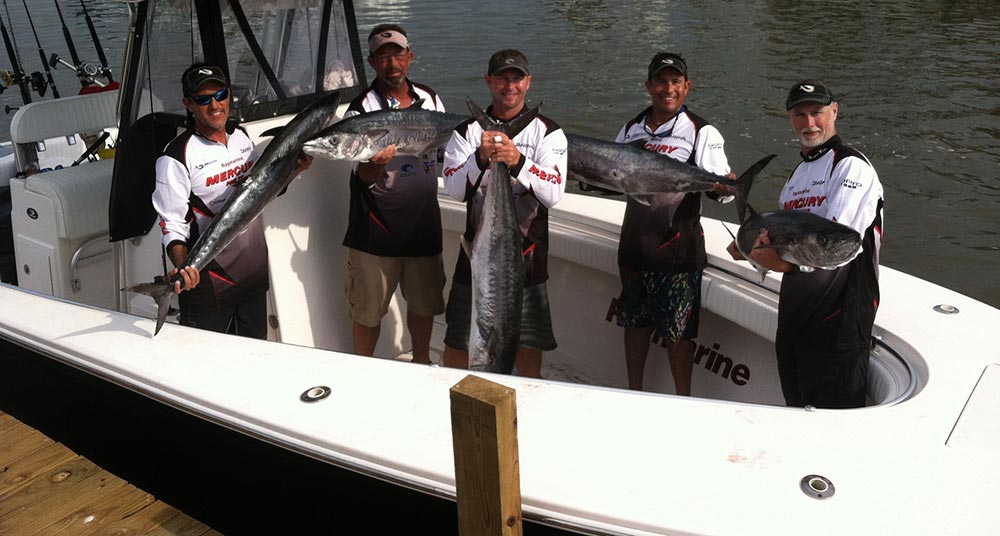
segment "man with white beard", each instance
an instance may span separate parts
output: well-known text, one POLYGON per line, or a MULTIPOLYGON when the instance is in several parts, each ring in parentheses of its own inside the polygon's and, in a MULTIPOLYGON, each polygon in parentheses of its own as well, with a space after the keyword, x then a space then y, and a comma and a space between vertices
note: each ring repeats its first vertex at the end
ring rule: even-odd
MULTIPOLYGON (((770 270, 784 272, 780 291, 778 327, 775 341, 780 381, 787 405, 796 407, 851 408, 865 406, 872 327, 879 302, 878 269, 883 217, 883 188, 871 163, 861 152, 845 144, 836 131, 835 124, 840 109, 828 86, 816 80, 806 80, 792 86, 786 100, 788 118, 800 143, 802 162, 797 166, 781 191, 779 202, 784 210, 804 210, 851 227, 862 235, 863 247, 856 257, 839 267, 829 270, 802 267, 780 260, 775 249, 757 247, 769 243, 766 229, 761 232, 750 255, 756 262, 770 270)), ((728 249, 735 260, 743 258, 733 243, 728 249)))

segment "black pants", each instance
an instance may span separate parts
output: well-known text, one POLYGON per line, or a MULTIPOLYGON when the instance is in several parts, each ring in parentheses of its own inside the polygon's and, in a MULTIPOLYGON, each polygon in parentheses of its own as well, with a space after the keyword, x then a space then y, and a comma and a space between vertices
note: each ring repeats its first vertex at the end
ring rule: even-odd
POLYGON ((238 335, 262 340, 267 338, 266 297, 265 291, 240 303, 221 309, 213 311, 192 313, 182 310, 179 316, 179 323, 183 325, 216 332, 238 335))
POLYGON ((818 408, 840 409, 865 407, 869 368, 870 350, 866 347, 847 350, 833 350, 795 347, 778 343, 776 347, 778 370, 782 389, 787 405, 791 407, 802 407, 809 405, 818 408))

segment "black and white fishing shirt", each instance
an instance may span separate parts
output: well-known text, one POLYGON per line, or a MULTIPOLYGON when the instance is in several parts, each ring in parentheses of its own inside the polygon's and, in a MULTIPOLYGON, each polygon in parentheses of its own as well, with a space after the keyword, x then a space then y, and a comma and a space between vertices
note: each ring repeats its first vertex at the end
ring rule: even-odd
MULTIPOLYGON (((525 283, 527 287, 547 281, 548 221, 548 209, 556 204, 565 192, 565 175, 567 168, 567 139, 562 129, 553 121, 539 114, 519 133, 512 138, 523 157, 522 165, 510 167, 510 176, 518 181, 513 188, 517 216, 520 230, 523 237, 522 252, 529 261, 525 283)), ((481 223, 485 191, 491 181, 489 167, 481 168, 476 155, 481 142, 483 128, 471 118, 457 127, 446 148, 444 163, 444 178, 446 191, 454 198, 467 203, 466 239, 471 243, 481 223)), ((454 279, 465 284, 472 283, 469 261, 464 251, 460 251, 454 279)), ((486 110, 487 115, 491 114, 492 106, 486 110)), ((518 115, 525 113, 526 107, 518 115)))
MULTIPOLYGON (((228 136, 227 144, 208 139, 192 129, 183 132, 168 144, 156 163, 156 186, 152 197, 153 205, 158 214, 163 244, 168 248, 175 243, 184 243, 190 249, 246 178, 258 157, 254 144, 243 129, 238 128, 228 136)), ((215 310, 232 305, 268 289, 268 258, 262 223, 258 217, 201 272, 201 283, 194 289, 180 294, 179 298, 182 309, 190 313, 215 310)))
POLYGON ((779 305, 778 344, 835 349, 857 349, 868 345, 879 299, 878 270, 883 218, 883 188, 874 167, 862 153, 844 144, 841 138, 835 135, 825 143, 809 152, 795 169, 781 191, 779 202, 782 209, 807 211, 853 228, 862 236, 862 250, 854 259, 842 266, 831 270, 816 269, 810 272, 791 272, 783 274, 779 305))
MULTIPOLYGON (((437 197, 439 171, 437 150, 418 156, 399 155, 391 159, 385 168, 385 175, 373 184, 366 183, 357 176, 357 165, 351 175, 350 184, 351 197, 348 226, 343 245, 374 255, 394 257, 415 257, 439 255, 442 251, 442 234, 440 210, 437 197)), ((391 102, 376 90, 373 82, 367 91, 355 98, 349 106, 344 118, 378 110, 396 107, 397 103, 391 102)), ((422 109, 445 112, 444 104, 435 92, 427 86, 409 81, 411 98, 415 101, 423 98, 422 109)))
MULTIPOLYGON (((683 273, 699 271, 707 264, 703 231, 700 221, 701 192, 659 193, 648 196, 649 206, 645 206, 632 198, 628 198, 622 225, 618 256, 619 266, 628 269, 683 273)), ((616 137, 616 142, 630 144, 642 141, 645 149, 682 161, 714 174, 725 175, 730 173, 730 167, 724 149, 724 139, 719 131, 702 118, 690 112, 685 105, 673 119, 650 131, 644 120, 652 111, 651 106, 625 124, 616 137)), ((711 192, 710 197, 717 199, 715 194, 711 192)))

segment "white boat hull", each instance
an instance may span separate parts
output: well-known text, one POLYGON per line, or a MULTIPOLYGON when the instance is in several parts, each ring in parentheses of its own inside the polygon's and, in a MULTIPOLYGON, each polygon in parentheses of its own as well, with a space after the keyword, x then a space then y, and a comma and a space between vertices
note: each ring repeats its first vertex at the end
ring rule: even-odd
MULTIPOLYGON (((886 385, 872 386, 875 407, 841 411, 808 411, 781 407, 771 348, 776 311, 775 278, 758 287, 750 269, 723 256, 728 237, 718 222, 705 220, 710 263, 704 290, 706 313, 698 343, 708 351, 696 368, 693 398, 666 396, 672 383, 662 351, 651 355, 647 376, 651 393, 626 392, 620 332, 607 317, 618 288, 613 248, 622 208, 616 201, 570 196, 552 212, 550 295, 559 349, 546 355, 544 374, 581 383, 487 376, 517 390, 521 483, 525 517, 583 531, 624 534, 840 534, 848 532, 907 534, 977 534, 1000 525, 994 476, 1000 474, 998 356, 987 330, 1000 324, 1000 312, 982 303, 883 266, 881 274, 882 300, 875 331, 883 343, 872 356, 886 385), (824 500, 808 497, 799 484, 807 475, 821 475, 834 483, 836 495, 824 500), (951 315, 934 311, 939 303, 961 311, 951 315)), ((434 495, 454 496, 454 479, 448 392, 467 372, 333 352, 351 347, 343 303, 343 227, 347 188, 342 164, 321 163, 300 179, 266 213, 272 262, 272 300, 279 327, 273 335, 290 345, 248 340, 171 325, 152 338, 153 320, 97 308, 90 308, 6 286, 0 287, 0 337, 168 405, 301 454, 434 495), (333 393, 321 402, 307 404, 298 399, 305 390, 323 384, 333 393)), ((397 303, 384 322, 378 355, 405 354, 408 344, 397 303)), ((458 233, 464 224, 464 206, 442 198, 448 272, 453 264, 458 233)))

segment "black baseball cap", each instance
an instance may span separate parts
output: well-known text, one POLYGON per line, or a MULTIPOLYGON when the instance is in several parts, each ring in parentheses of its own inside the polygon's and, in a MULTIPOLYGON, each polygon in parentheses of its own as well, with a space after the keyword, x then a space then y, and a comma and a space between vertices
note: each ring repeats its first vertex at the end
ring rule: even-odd
POLYGON ((496 52, 490 57, 487 74, 493 76, 504 70, 512 68, 520 71, 526 75, 530 75, 530 72, 527 58, 520 51, 512 49, 505 49, 496 52))
POLYGON ((815 80, 806 80, 792 86, 786 100, 786 110, 790 110, 799 104, 807 102, 814 102, 829 106, 835 99, 829 88, 824 84, 815 80))
POLYGON ((185 95, 192 95, 208 82, 217 82, 229 87, 229 82, 223 71, 218 67, 212 65, 201 63, 197 63, 186 69, 182 75, 182 89, 185 95))
POLYGON ((672 68, 678 70, 686 79, 688 75, 686 63, 679 54, 667 52, 659 52, 653 56, 648 68, 648 80, 652 80, 661 70, 668 68, 672 68))

